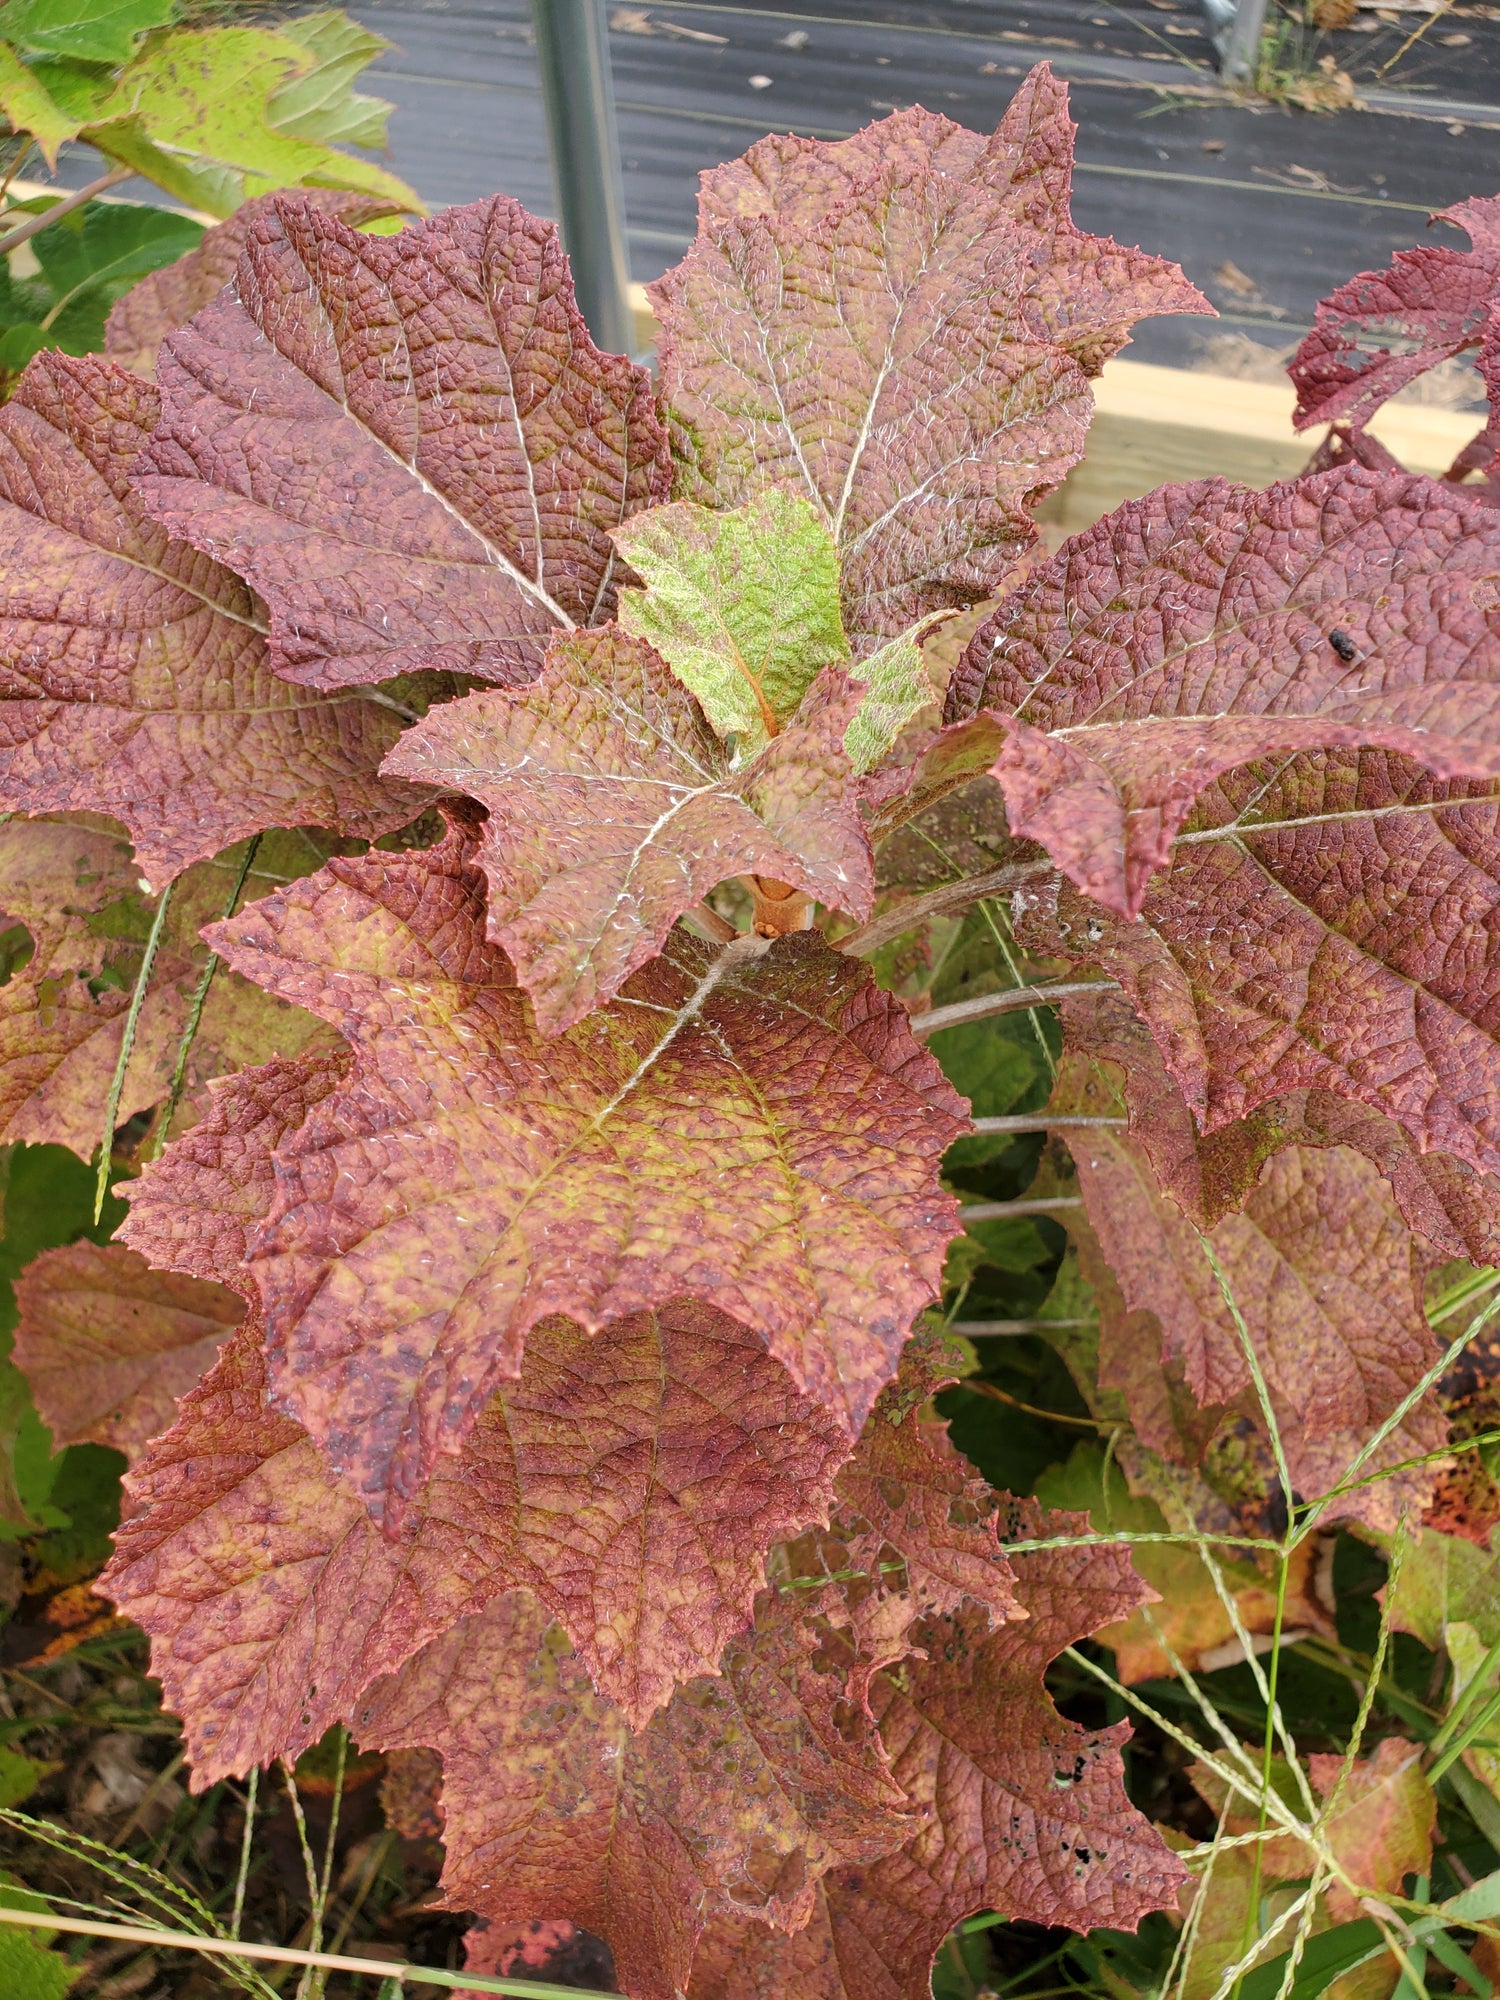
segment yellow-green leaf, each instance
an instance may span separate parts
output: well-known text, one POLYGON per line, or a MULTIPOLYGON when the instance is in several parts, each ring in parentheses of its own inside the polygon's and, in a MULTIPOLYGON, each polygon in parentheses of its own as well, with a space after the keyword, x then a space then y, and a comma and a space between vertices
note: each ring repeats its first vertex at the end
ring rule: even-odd
POLYGON ((37 75, 19 59, 12 48, 0 41, 0 108, 17 132, 29 132, 50 167, 55 165, 59 146, 77 135, 78 124, 53 98, 37 75))
POLYGON ((892 747, 903 728, 923 707, 940 699, 929 677, 914 629, 889 642, 851 670, 855 678, 865 681, 869 688, 846 732, 843 747, 856 773, 870 771, 892 747))
POLYGON ((314 59, 310 68, 275 92, 268 107, 268 120, 279 133, 325 144, 351 144, 376 150, 384 146, 391 105, 385 100, 353 92, 352 84, 361 71, 392 45, 336 9, 287 20, 280 33, 300 46, 314 59))
MULTIPOLYGON (((273 103, 285 89, 318 75, 319 55, 287 33, 257 28, 180 29, 154 39, 124 69, 84 135, 108 154, 133 166, 180 199, 226 217, 248 197, 298 185, 352 188, 390 196, 416 211, 422 204, 411 189, 384 169, 272 125, 273 103)), ((303 107, 302 119, 318 117, 316 105, 303 107)))
POLYGON ((838 557, 832 538, 807 501, 782 490, 770 490, 741 508, 719 512, 682 502, 645 512, 613 532, 616 546, 645 581, 646 589, 626 589, 620 598, 619 621, 628 631, 648 640, 695 696, 720 737, 735 737, 741 759, 761 750, 793 714, 820 670, 850 658, 839 609, 838 557))

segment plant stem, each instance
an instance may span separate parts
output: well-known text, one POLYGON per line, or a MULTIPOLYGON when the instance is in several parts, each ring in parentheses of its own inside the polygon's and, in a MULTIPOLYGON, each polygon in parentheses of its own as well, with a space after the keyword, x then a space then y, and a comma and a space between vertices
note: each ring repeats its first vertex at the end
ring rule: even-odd
MULTIPOLYGON (((495 1978, 475 1973, 410 1964, 395 1966, 385 1961, 197 1935, 191 1933, 70 1918, 48 1911, 29 1911, 0 1907, 0 1923, 159 1947, 166 1946, 236 1959, 315 1967, 408 1984, 473 1990, 526 2000, 577 2000, 577 1989, 547 1983, 495 1978)), ((623 1996, 610 1994, 603 2000, 623 2000, 623 1996)))
POLYGON ((107 1095, 95 1192, 94 1221, 98 1225, 108 1189, 115 1126, 140 1015, 156 957, 174 884, 169 882, 160 895, 129 1007, 125 1018, 119 1055, 107 1095))
POLYGON ((232 1937, 239 1938, 249 1871, 260 1770, 259 1766, 252 1766, 249 1776, 245 1806, 245 1820, 231 1918, 230 1933, 232 1937))
POLYGON ((971 904, 1032 882, 1053 877, 1057 872, 1051 862, 1044 859, 1003 865, 984 874, 947 883, 898 905, 835 942, 839 950, 865 956, 927 919, 960 910, 971 904))
POLYGON ((0 237, 0 255, 4 255, 23 244, 46 227, 68 215, 114 186, 133 177, 135 170, 127 166, 118 166, 79 189, 65 196, 43 212, 30 216, 0 237))
MULTIPOLYGON (((191 1003, 176 1057, 166 1105, 157 1127, 152 1149, 153 1159, 162 1151, 182 1097, 190 1053, 198 1032, 210 990, 220 963, 218 954, 211 951, 202 972, 191 1003)), ((233 916, 264 836, 256 834, 248 843, 230 895, 222 913, 222 920, 226 921, 233 916)))
POLYGON ((925 1040, 949 1027, 966 1024, 1018 1009, 1050 1004, 1062 999, 1100 991, 1115 992, 1120 990, 1117 982, 1110 980, 1056 981, 1033 986, 1014 987, 962 1001, 911 1017, 909 1024, 912 1033, 918 1040, 925 1040))

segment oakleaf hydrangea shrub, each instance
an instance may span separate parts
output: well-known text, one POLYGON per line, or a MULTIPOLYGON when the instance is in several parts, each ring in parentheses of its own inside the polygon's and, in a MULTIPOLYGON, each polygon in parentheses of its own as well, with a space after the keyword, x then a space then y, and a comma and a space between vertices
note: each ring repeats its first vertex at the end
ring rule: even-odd
POLYGON ((362 1746, 440 1755, 448 1901, 493 1926, 533 1918, 598 1934, 631 2000, 921 2000, 942 1938, 977 1910, 1085 1931, 1176 1908, 1188 1871, 1123 1789, 1125 1723, 1094 1731, 1058 1713, 1043 1678, 1058 1654, 1153 1599, 1127 1544, 981 1477, 949 1440, 931 1398, 969 1364, 934 1310, 970 1269, 952 1162, 998 1157, 1006 1121, 973 1114, 1020 952, 1062 1008, 1038 1198, 1068 1217, 1070 1284, 1093 1289, 1096 1335, 1063 1348, 1133 1478, 1163 1466, 1208 1493, 1230 1439, 1260 1491, 1381 1532, 1430 1501, 1446 1436, 1421 1285, 1434 1260, 1500 1261, 1500 543, 1487 430, 1445 482, 1404 472, 1363 428, 1381 399, 1431 361, 1468 349, 1500 394, 1500 229, 1493 201, 1456 210, 1475 248, 1414 253, 1336 293, 1295 364, 1306 418, 1342 424, 1305 476, 1259 493, 1219 479, 1160 489, 1041 555, 1036 510, 1084 452, 1094 378, 1141 316, 1208 309, 1173 265, 1073 227, 1065 95, 1038 69, 989 138, 913 109, 838 143, 772 137, 703 179, 697 241, 655 289, 659 373, 593 347, 554 230, 501 196, 373 237, 346 202, 262 196, 117 308, 116 359, 38 354, 0 420, 0 902, 31 944, 0 991, 3 1137, 99 1146, 101 1104, 143 1138, 119 1240, 46 1252, 22 1281, 18 1355, 58 1439, 101 1438, 133 1460, 106 1592, 144 1630, 199 1787, 298 1754, 342 1721, 362 1746), (964 999, 933 1008, 935 969, 982 905, 998 942, 964 999))

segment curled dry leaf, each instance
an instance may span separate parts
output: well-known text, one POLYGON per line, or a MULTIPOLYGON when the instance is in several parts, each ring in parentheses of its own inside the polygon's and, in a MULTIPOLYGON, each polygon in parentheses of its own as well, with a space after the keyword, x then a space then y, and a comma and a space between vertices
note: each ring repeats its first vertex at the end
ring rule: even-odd
MULTIPOLYGON (((0 922, 25 927, 32 955, 0 988, 0 1135, 7 1141, 62 1143, 87 1159, 101 1141, 100 1123, 153 910, 142 898, 128 843, 113 834, 74 824, 16 819, 0 826, 0 922)), ((206 951, 195 934, 206 918, 221 911, 236 871, 228 865, 199 863, 177 886, 143 1006, 119 1107, 121 1121, 151 1106, 166 1094, 206 951)), ((194 1102, 210 1077, 277 1049, 294 1053, 328 1037, 310 1015, 270 998, 234 975, 220 975, 210 994, 185 1075, 194 1102)))
POLYGON ((1078 461, 1091 407, 1087 381, 1142 315, 1208 309, 1174 265, 1075 230, 1068 216, 1073 130, 1063 90, 1044 65, 1029 76, 989 140, 920 109, 899 112, 844 142, 772 137, 703 177, 698 238, 681 265, 651 288, 661 325, 661 382, 677 428, 681 495, 722 509, 782 485, 809 499, 843 555, 844 622, 859 655, 935 610, 988 596, 1036 533, 1028 509, 1078 461))
POLYGON ((52 1431, 56 1447, 89 1440, 108 1445, 136 1460, 150 1439, 172 1424, 178 1402, 212 1366, 220 1348, 244 1316, 244 1301, 217 1283, 152 1270, 143 1258, 118 1245, 82 1242, 45 1252, 25 1268, 15 1285, 18 1316, 13 1358, 29 1379, 39 1414, 52 1431))
POLYGON ((1303 338, 1289 370, 1299 398, 1294 421, 1299 429, 1338 418, 1360 431, 1388 398, 1430 368, 1493 336, 1496 308, 1500 301, 1500 198, 1467 200, 1437 213, 1432 219, 1451 223, 1469 233, 1472 247, 1466 252, 1445 243, 1398 251, 1385 271, 1359 273, 1318 305, 1313 329, 1303 338))
MULTIPOLYGON (((1249 799, 1231 829, 1210 813, 1188 838, 1234 845, 1274 819, 1279 826, 1326 813, 1318 781, 1331 750, 1382 746, 1439 780, 1500 777, 1500 520, 1493 509, 1420 475, 1372 473, 1357 465, 1254 493, 1218 479, 1165 489, 1125 505, 1069 543, 979 628, 949 686, 946 715, 951 724, 993 709, 1006 735, 994 768, 1005 794, 1010 832, 1038 840, 1084 894, 1129 918, 1142 912, 1152 874, 1162 867, 1204 792, 1234 767, 1279 760, 1277 800, 1249 799)), ((1369 797, 1340 818, 1381 820, 1399 801, 1369 797)))
POLYGON ((385 768, 469 794, 488 808, 478 854, 489 883, 488 935, 509 954, 544 1034, 557 1033, 612 998, 626 979, 659 952, 677 918, 726 877, 744 873, 769 877, 860 918, 868 913, 872 893, 870 849, 851 790, 843 739, 865 690, 835 668, 809 696, 802 714, 749 762, 734 764, 695 699, 650 644, 612 627, 554 642, 542 678, 516 697, 485 691, 437 711, 405 736, 385 768))
POLYGON ((250 224, 233 286, 165 342, 158 362, 163 414, 137 487, 157 520, 245 577, 270 608, 270 659, 277 674, 322 689, 379 681, 418 668, 447 669, 512 686, 532 679, 552 632, 609 618, 615 599, 615 553, 608 533, 634 511, 666 497, 668 454, 647 371, 594 348, 577 308, 557 232, 503 196, 449 210, 387 239, 362 235, 304 198, 276 196, 250 224))
POLYGON ((105 361, 48 350, 34 358, 0 420, 0 807, 30 812, 91 811, 113 815, 132 833, 140 869, 158 888, 188 865, 268 826, 316 825, 371 838, 415 818, 427 796, 379 773, 380 760, 399 737, 400 719, 390 706, 357 695, 326 699, 290 688, 270 671, 260 610, 243 582, 149 519, 130 472, 158 417, 156 389, 105 361))
MULTIPOLYGON (((151 374, 162 340, 215 298, 234 277, 250 230, 276 198, 266 194, 243 203, 228 220, 208 229, 193 250, 140 281, 113 304, 106 323, 104 353, 135 373, 151 374)), ((300 198, 337 216, 353 228, 404 212, 398 203, 386 197, 343 189, 306 189, 300 198)))
MULTIPOLYGON (((1186 1872, 1148 1822, 1125 1799, 1120 1750, 1128 1725, 1093 1734, 1059 1716, 1043 1683, 1044 1669, 1066 1645, 1121 1618, 1151 1594, 1134 1574, 1124 1549, 1097 1547, 1020 1552, 1011 1557, 1025 1618, 986 1634, 982 1617, 970 1610, 917 1628, 926 1656, 877 1677, 871 1696, 895 1778, 926 1816, 903 1848, 869 1865, 832 1869, 821 1880, 808 1926, 789 1938, 743 1918, 710 1925, 695 1963, 690 2000, 768 2000, 795 1992, 798 2000, 929 2000, 932 1957, 952 1926, 983 1908, 1048 1926, 1133 1928, 1148 1911, 1172 1908, 1186 1872)), ((1085 1517, 1044 1513, 1030 1501, 1008 1505, 1007 1539, 1086 1533, 1085 1517)))
POLYGON ((443 1755, 447 1902, 498 1922, 548 1910, 603 1937, 612 1949, 623 1989, 641 2000, 670 2000, 685 1987, 696 1941, 710 1912, 749 1907, 783 1927, 804 1922, 814 1903, 814 1883, 831 1867, 886 1853, 905 1837, 912 1812, 886 1767, 872 1726, 843 1700, 839 1675, 820 1666, 801 1594, 765 1592, 752 1631, 725 1653, 721 1677, 694 1681, 638 1736, 594 1690, 541 1608, 525 1593, 514 1593, 437 1641, 359 1703, 352 1724, 362 1744, 433 1746, 443 1755))
POLYGON ((392 1527, 441 1454, 455 1452, 494 1387, 518 1374, 528 1328, 559 1312, 590 1328, 683 1295, 697 1298, 756 1330, 799 1387, 856 1435, 917 1314, 934 1296, 956 1209, 935 1179, 942 1148, 963 1127, 963 1106, 910 1035, 903 1011, 858 967, 812 934, 712 950, 678 933, 611 1006, 548 1042, 539 1038, 506 958, 485 940, 485 886, 468 822, 457 820, 444 843, 424 851, 337 861, 208 933, 232 966, 338 1025, 357 1051, 349 1078, 275 1151, 276 1201, 249 1254, 268 1319, 276 1390, 392 1527))

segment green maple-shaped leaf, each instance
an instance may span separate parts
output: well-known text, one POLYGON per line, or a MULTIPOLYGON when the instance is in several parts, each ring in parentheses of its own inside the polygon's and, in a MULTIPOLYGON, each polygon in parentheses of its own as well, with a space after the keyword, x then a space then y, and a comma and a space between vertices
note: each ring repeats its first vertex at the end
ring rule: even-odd
POLYGON ((405 734, 386 764, 389 772, 467 793, 488 808, 479 854, 489 882, 488 934, 511 956, 544 1033, 556 1033, 611 998, 624 981, 660 950, 677 918, 726 877, 752 873, 794 886, 858 917, 870 909, 871 862, 842 744, 862 701, 859 685, 835 668, 805 700, 797 718, 753 757, 732 762, 694 697, 647 642, 608 626, 552 644, 541 679, 513 697, 486 690, 445 707, 405 734))
POLYGON ((176 0, 10 0, 0 13, 0 38, 29 53, 92 63, 116 65, 127 61, 138 38, 148 30, 165 25, 176 12, 176 0))
POLYGON ((55 167, 59 146, 75 137, 82 122, 56 101, 44 82, 29 65, 21 61, 11 46, 0 40, 0 108, 15 131, 29 133, 50 166, 55 167))
POLYGON ((844 748, 853 770, 868 773, 893 746, 905 725, 924 708, 939 700, 917 640, 918 627, 883 644, 851 669, 853 676, 866 684, 866 693, 844 736, 844 748))
POLYGON ((353 79, 393 45, 336 8, 289 19, 279 31, 314 58, 311 66, 275 92, 267 106, 268 122, 281 134, 329 145, 351 145, 378 151, 386 146, 388 117, 392 108, 387 101, 353 91, 353 79))
POLYGON ((298 184, 337 186, 392 198, 416 213, 423 207, 415 193, 388 170, 343 152, 306 131, 349 114, 348 101, 337 93, 338 65, 323 45, 267 28, 222 26, 211 29, 177 28, 151 39, 121 70, 110 93, 89 110, 88 133, 111 155, 135 167, 180 200, 226 217, 247 197, 298 184), (280 103, 291 105, 290 126, 275 123, 280 103), (335 87, 332 103, 325 98, 331 82, 335 87))
POLYGON ((618 616, 625 629, 650 641, 696 698, 719 736, 733 739, 741 759, 757 753, 787 723, 823 667, 846 663, 850 656, 840 613, 838 555, 832 536, 804 497, 774 489, 738 508, 716 511, 683 502, 652 510, 613 532, 616 545, 648 587, 623 591, 618 616))

